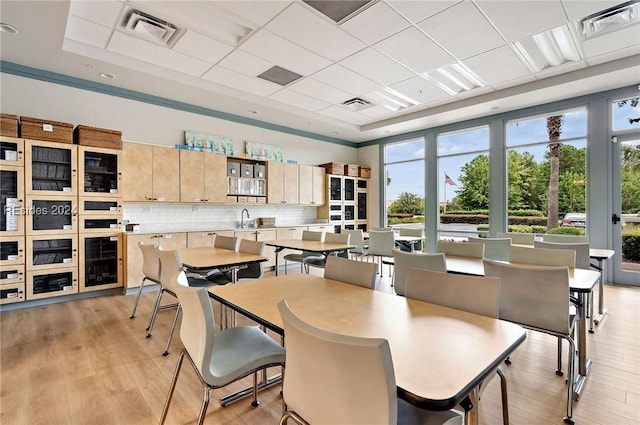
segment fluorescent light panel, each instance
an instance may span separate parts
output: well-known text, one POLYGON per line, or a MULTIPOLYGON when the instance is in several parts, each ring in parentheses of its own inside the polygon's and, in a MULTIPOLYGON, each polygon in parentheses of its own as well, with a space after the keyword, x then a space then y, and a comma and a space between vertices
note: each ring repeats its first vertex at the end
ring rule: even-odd
POLYGON ((575 44, 566 25, 564 25, 535 35, 526 39, 516 42, 515 46, 534 72, 571 62, 577 61, 581 59, 575 44))
POLYGON ((462 63, 457 62, 422 74, 426 79, 451 95, 455 95, 462 92, 472 90, 486 85, 477 75, 462 63))

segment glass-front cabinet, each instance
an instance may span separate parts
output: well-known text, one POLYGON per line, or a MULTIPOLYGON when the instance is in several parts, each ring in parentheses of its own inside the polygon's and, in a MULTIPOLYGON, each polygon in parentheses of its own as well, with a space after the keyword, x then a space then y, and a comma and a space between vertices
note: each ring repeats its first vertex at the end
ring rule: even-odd
MULTIPOLYGON (((80 196, 96 197, 107 198, 111 197, 116 198, 122 196, 121 189, 122 184, 121 161, 120 151, 108 149, 80 146, 78 153, 79 157, 78 168, 80 178, 79 187, 80 196)), ((147 159, 141 158, 141 161, 147 159)))
POLYGON ((79 197, 79 215, 108 215, 121 216, 122 212, 122 204, 121 200, 111 199, 113 200, 101 200, 89 197, 79 197))
POLYGON ((24 255, 24 236, 17 236, 15 237, 3 237, 0 241, 0 266, 10 265, 23 264, 25 260, 24 255))
POLYGON ((16 265, 0 266, 0 304, 4 304, 20 302, 25 300, 24 268, 23 264, 16 265))
POLYGON ((0 165, 19 166, 24 166, 24 140, 22 139, 0 136, 0 165))
POLYGON ((64 196, 77 194, 77 146, 60 143, 25 140, 26 193, 31 194, 64 196))
POLYGON ((24 167, 0 165, 0 205, 1 209, 0 222, 0 236, 24 235, 24 219, 25 215, 24 206, 24 167))
POLYGON ((122 240, 119 234, 113 234, 91 235, 80 235, 80 255, 82 259, 79 269, 80 273, 80 292, 98 290, 119 287, 123 286, 122 274, 123 270, 122 240))
POLYGON ((55 269, 32 271, 27 271, 26 294, 28 300, 39 299, 57 296, 69 295, 78 292, 78 267, 65 267, 55 269))
POLYGON ((78 259, 77 236, 71 236, 64 237, 52 236, 47 237, 37 236, 29 236, 27 239, 27 258, 26 265, 27 271, 49 269, 63 267, 78 266, 78 259))
POLYGON ((27 235, 48 234, 77 234, 77 197, 30 196, 27 207, 26 231, 27 235))

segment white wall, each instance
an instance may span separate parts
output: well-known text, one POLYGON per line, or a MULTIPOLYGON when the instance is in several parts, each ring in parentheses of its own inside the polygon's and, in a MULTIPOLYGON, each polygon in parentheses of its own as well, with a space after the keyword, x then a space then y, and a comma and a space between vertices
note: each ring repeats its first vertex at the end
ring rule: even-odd
POLYGON ((379 176, 380 175, 379 168, 379 145, 374 145, 358 149, 358 156, 357 163, 364 166, 371 166, 371 177, 369 180, 369 227, 377 227, 381 225, 380 220, 380 210, 379 212, 380 198, 379 187, 380 183, 379 176))

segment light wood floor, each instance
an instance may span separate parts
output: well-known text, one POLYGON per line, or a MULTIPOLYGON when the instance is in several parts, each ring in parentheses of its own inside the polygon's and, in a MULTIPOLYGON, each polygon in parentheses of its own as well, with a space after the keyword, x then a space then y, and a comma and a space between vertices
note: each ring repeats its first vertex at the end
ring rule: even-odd
MULTIPOLYGON (((0 423, 4 425, 60 425, 67 424, 144 425, 157 424, 181 345, 178 334, 174 339, 169 357, 161 356, 173 313, 164 310, 159 315, 153 338, 145 339, 145 329, 154 294, 144 293, 135 320, 129 319, 134 296, 113 295, 1 313, 0 423)), ((578 425, 640 425, 640 288, 607 286, 604 295, 610 313, 593 334, 588 335, 588 353, 595 364, 583 395, 575 405, 574 418, 578 425)), ((532 425, 561 424, 565 411, 565 379, 554 375, 556 338, 529 332, 527 339, 512 357, 513 365, 503 367, 508 379, 511 423, 515 425, 532 425)), ((225 408, 220 407, 217 398, 228 390, 214 392, 205 423, 250 425, 277 424, 281 411, 280 387, 275 387, 259 394, 263 405, 254 410, 245 399, 225 408)), ((189 365, 185 361, 166 424, 191 424, 195 422, 202 396, 200 384, 189 365)), ((501 424, 499 380, 493 379, 482 399, 481 424, 501 424)), ((390 291, 386 275, 379 283, 379 290, 390 291)), ((251 383, 247 378, 242 384, 230 385, 231 390, 251 383)))

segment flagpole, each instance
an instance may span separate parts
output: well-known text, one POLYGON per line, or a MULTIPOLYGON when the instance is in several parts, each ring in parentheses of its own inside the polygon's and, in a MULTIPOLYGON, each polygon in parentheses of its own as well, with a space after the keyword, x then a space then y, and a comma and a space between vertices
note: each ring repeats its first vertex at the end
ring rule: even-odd
POLYGON ((447 184, 446 179, 446 170, 444 174, 445 175, 444 182, 444 198, 443 211, 443 215, 446 214, 446 206, 447 202, 446 189, 447 184))

